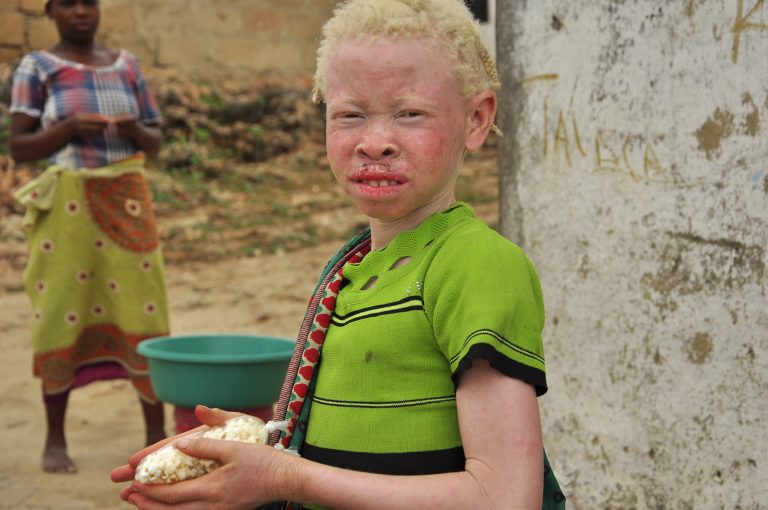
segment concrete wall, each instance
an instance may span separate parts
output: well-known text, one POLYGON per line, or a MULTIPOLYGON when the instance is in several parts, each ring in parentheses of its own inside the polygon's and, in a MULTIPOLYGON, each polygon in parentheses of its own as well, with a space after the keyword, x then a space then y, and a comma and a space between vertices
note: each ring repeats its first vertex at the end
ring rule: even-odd
POLYGON ((504 87, 501 116, 502 222, 504 233, 524 245, 541 274, 548 312, 545 342, 551 393, 542 399, 546 445, 564 483, 571 509, 768 509, 768 299, 766 295, 766 248, 768 244, 768 3, 764 0, 540 0, 499 2, 497 48, 504 87))
MULTIPOLYGON (((128 48, 139 56, 145 65, 175 69, 194 76, 211 79, 228 75, 245 75, 266 71, 291 75, 311 73, 314 68, 316 48, 322 25, 332 12, 334 0, 101 0, 102 20, 99 35, 101 40, 110 46, 128 48)), ((0 61, 14 60, 30 50, 48 47, 58 40, 55 26, 43 13, 44 0, 0 0, 0 61)))

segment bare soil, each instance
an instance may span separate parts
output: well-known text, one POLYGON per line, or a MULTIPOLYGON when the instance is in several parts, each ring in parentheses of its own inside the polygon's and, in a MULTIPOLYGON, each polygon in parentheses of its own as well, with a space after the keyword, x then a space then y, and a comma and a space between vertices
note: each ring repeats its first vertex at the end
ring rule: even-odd
MULTIPOLYGON (((253 166, 235 165, 231 172, 243 178, 228 186, 224 179, 184 178, 165 172, 154 172, 152 180, 166 260, 173 333, 222 332, 258 333, 293 338, 298 329, 309 294, 324 263, 350 234, 366 221, 338 191, 320 151, 314 148, 304 148, 253 166)), ((118 500, 118 487, 110 482, 108 473, 143 445, 143 429, 138 401, 127 381, 98 382, 72 393, 66 424, 70 453, 80 469, 76 475, 43 474, 40 465, 45 428, 39 381, 32 377, 28 325, 31 312, 20 282, 27 249, 19 229, 20 215, 16 209, 0 209, 0 337, 3 349, 3 370, 0 379, 0 509, 106 510, 129 507, 118 500)), ((468 158, 460 175, 457 196, 474 206, 478 215, 493 227, 498 223, 496 151, 489 149, 468 158)), ((0 175, 0 199, 7 196, 20 177, 6 168, 0 175)), ((171 406, 167 406, 167 431, 173 431, 171 406)))

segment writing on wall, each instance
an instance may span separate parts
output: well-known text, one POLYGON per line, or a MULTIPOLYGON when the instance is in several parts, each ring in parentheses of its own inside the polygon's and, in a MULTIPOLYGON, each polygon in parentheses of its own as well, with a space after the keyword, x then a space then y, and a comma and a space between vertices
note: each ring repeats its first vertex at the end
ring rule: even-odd
POLYGON ((732 42, 732 60, 734 64, 738 62, 741 40, 744 33, 752 31, 768 31, 768 24, 757 22, 758 17, 758 13, 765 14, 762 10, 765 5, 765 0, 758 0, 749 8, 745 10, 745 0, 737 0, 737 9, 735 21, 732 30, 733 37, 732 42))
MULTIPOLYGON (((610 172, 624 175, 637 182, 672 184, 678 186, 692 184, 682 180, 658 155, 657 144, 664 141, 664 136, 660 135, 652 139, 647 135, 626 132, 605 126, 585 130, 576 111, 561 108, 552 109, 546 97, 543 101, 542 152, 543 159, 549 163, 549 167, 555 170, 566 170, 576 167, 582 168, 587 167, 593 172, 610 172)), ((555 72, 529 77, 523 80, 524 84, 555 81, 559 77, 555 72)))

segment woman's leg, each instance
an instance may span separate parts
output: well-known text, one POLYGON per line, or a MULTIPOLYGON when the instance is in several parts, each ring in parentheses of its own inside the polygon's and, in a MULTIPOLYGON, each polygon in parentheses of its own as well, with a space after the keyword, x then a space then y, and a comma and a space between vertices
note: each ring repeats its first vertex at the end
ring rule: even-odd
POLYGON ((150 445, 166 438, 165 428, 164 411, 163 403, 159 400, 154 403, 149 403, 140 398, 145 422, 146 434, 146 445, 150 445))
POLYGON ((67 453, 67 447, 64 430, 64 423, 68 398, 68 394, 56 399, 45 402, 45 406, 47 423, 47 435, 43 454, 42 467, 44 471, 54 473, 75 473, 77 469, 74 463, 67 453))

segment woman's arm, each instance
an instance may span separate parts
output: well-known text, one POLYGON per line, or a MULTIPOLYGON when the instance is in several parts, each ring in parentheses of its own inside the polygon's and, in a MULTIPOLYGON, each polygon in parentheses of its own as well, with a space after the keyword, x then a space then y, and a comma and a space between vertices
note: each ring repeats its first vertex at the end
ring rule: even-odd
POLYGON ((78 113, 44 130, 39 130, 39 119, 22 113, 14 113, 11 117, 9 145, 9 150, 12 158, 17 162, 24 162, 42 159, 48 156, 68 143, 75 136, 89 137, 98 135, 107 127, 108 119, 101 115, 93 113, 78 113))
POLYGON ((116 125, 118 135, 123 138, 127 138, 133 141, 142 151, 148 155, 153 155, 158 152, 162 144, 163 138, 162 133, 160 128, 146 125, 138 121, 135 116, 128 114, 127 115, 114 117, 110 120, 116 125))
MULTIPOLYGON (((462 375, 457 392, 457 404, 466 459, 465 472, 417 476, 392 476, 358 472, 326 466, 259 445, 247 445, 203 439, 182 440, 177 446, 187 453, 201 457, 219 459, 222 468, 200 478, 171 485, 135 485, 122 491, 121 496, 140 508, 148 510, 183 507, 182 503, 197 502, 200 508, 222 508, 241 509, 276 500, 289 500, 315 504, 339 510, 349 509, 390 510, 421 508, 439 508, 444 510, 491 509, 540 509, 543 486, 543 451, 538 407, 534 388, 519 380, 504 376, 482 361, 476 361, 474 366, 462 375)), ((125 482, 131 469, 125 466, 113 472, 113 480, 125 482)))

